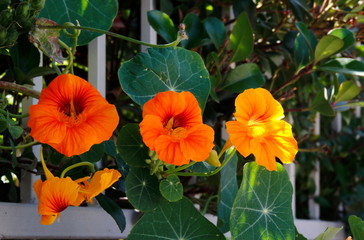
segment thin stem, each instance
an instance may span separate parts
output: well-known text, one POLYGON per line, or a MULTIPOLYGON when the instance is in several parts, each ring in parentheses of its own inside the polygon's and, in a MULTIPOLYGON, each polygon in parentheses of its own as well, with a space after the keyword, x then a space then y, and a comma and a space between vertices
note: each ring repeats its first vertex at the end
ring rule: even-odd
POLYGON ((5 114, 3 115, 7 115, 12 118, 24 118, 29 117, 29 113, 19 114, 14 114, 4 110, 0 108, 0 113, 5 114))
POLYGON ((236 151, 236 149, 234 148, 225 159, 221 166, 212 171, 204 173, 188 172, 178 172, 174 173, 175 175, 182 176, 202 176, 204 177, 211 176, 219 172, 231 159, 235 153, 236 151))
POLYGON ((166 175, 170 175, 172 173, 178 172, 188 168, 196 163, 197 162, 192 161, 188 164, 186 164, 182 166, 172 169, 167 170, 163 172, 163 176, 165 173, 166 175))
POLYGON ((90 27, 78 26, 71 26, 59 25, 55 26, 47 25, 37 25, 36 27, 40 29, 76 29, 88 31, 95 32, 102 34, 105 34, 114 37, 124 40, 141 45, 143 45, 156 48, 164 48, 173 47, 177 46, 182 39, 179 37, 174 41, 170 43, 160 45, 152 44, 144 42, 128 37, 118 34, 103 30, 95 28, 90 27))
POLYGON ((91 172, 95 172, 95 169, 94 164, 93 164, 89 162, 79 162, 81 163, 77 163, 70 166, 63 170, 60 176, 60 178, 64 178, 64 177, 69 170, 70 172, 70 170, 81 166, 85 166, 89 167, 89 168, 91 172))
POLYGON ((71 67, 71 71, 70 71, 73 75, 73 55, 72 51, 69 46, 62 41, 60 40, 58 40, 61 46, 66 49, 68 56, 69 62, 65 69, 63 70, 62 74, 66 74, 71 67))
POLYGON ((203 215, 205 215, 207 213, 208 207, 210 203, 213 199, 218 198, 218 195, 212 195, 214 196, 210 196, 207 200, 205 204, 205 206, 201 213, 203 215))
MULTIPOLYGON (((40 143, 38 141, 34 141, 26 144, 20 145, 15 146, 14 148, 16 149, 20 149, 32 146, 40 143)), ((0 149, 5 150, 13 150, 13 147, 9 146, 1 146, 0 144, 0 149)))
POLYGON ((61 75, 62 73, 56 64, 55 61, 52 61, 52 68, 56 71, 57 75, 61 75))
POLYGON ((151 170, 151 175, 155 174, 158 170, 159 168, 163 163, 162 161, 158 159, 156 164, 154 164, 152 169, 151 170))
POLYGON ((2 81, 0 81, 0 89, 10 90, 13 91, 17 92, 22 93, 25 95, 35 98, 39 99, 40 95, 40 92, 36 91, 37 90, 30 89, 21 85, 16 84, 14 83, 2 81))

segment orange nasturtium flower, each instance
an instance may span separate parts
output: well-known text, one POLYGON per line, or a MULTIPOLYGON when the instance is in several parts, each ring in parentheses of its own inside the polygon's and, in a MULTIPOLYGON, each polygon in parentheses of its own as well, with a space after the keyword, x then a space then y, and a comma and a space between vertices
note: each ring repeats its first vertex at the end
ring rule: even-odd
POLYGON ((158 93, 154 98, 146 102, 143 107, 143 119, 140 125, 140 131, 143 141, 151 150, 156 152, 160 160, 167 163, 180 166, 189 163, 190 160, 197 161, 203 161, 207 159, 213 147, 214 133, 213 129, 202 122, 201 110, 196 99, 192 93, 188 92, 179 92, 168 91, 158 93))
POLYGON ((110 138, 119 121, 119 117, 114 105, 108 103, 94 87, 84 79, 71 74, 64 74, 55 78, 41 93, 39 103, 30 107, 28 124, 31 129, 30 133, 32 137, 42 143, 48 144, 64 155, 69 156, 82 154, 90 149, 92 145, 100 143, 110 138))
POLYGON ((255 89, 250 89, 246 90, 237 97, 235 101, 236 110, 235 115, 236 121, 230 121, 226 123, 227 130, 230 136, 230 141, 245 158, 252 153, 255 157, 258 165, 265 166, 269 171, 276 170, 276 162, 275 157, 277 157, 284 163, 291 163, 293 160, 298 150, 297 143, 293 136, 292 132, 291 125, 284 121, 284 112, 282 107, 279 102, 275 100, 268 90, 260 88, 255 89))
POLYGON ((41 220, 40 223, 44 225, 49 225, 53 223, 63 210, 70 206, 79 206, 84 201, 90 201, 92 197, 96 196, 109 187, 121 177, 121 175, 117 170, 111 169, 106 169, 96 172, 91 180, 89 187, 85 189, 84 184, 78 184, 90 178, 88 177, 79 179, 74 181, 69 177, 63 178, 55 177, 48 169, 44 161, 42 151, 41 153, 41 160, 46 177, 46 181, 37 180, 33 186, 39 201, 38 208, 38 212, 41 216, 41 220))

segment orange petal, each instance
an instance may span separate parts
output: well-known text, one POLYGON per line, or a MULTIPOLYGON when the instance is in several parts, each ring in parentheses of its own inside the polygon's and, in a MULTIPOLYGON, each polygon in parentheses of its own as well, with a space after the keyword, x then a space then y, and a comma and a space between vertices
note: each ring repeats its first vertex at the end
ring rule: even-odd
POLYGON ((155 150, 155 142, 157 138, 161 135, 166 133, 163 127, 160 117, 152 115, 146 115, 143 119, 139 126, 140 126, 140 132, 144 143, 153 151, 155 150))
POLYGON ((263 142, 253 139, 251 142, 251 149, 253 154, 254 154, 257 164, 266 167, 267 170, 271 171, 275 171, 277 170, 275 157, 272 149, 270 149, 270 144, 269 146, 263 142))
POLYGON ((187 137, 181 140, 181 150, 185 156, 194 161, 203 161, 207 159, 214 145, 213 143, 214 139, 214 130, 207 125, 203 124, 193 126, 191 129, 188 129, 187 137))
POLYGON ((156 151, 157 154, 159 159, 169 164, 171 164, 179 166, 190 163, 190 159, 184 155, 185 154, 181 151, 180 142, 178 141, 173 141, 172 137, 167 135, 163 135, 159 137, 158 138, 155 143, 156 151))
POLYGON ((252 152, 250 145, 250 142, 252 138, 248 136, 248 130, 247 126, 238 121, 230 121, 226 122, 226 127, 227 131, 229 134, 229 138, 231 142, 236 148, 239 152, 241 154, 245 157, 249 156, 252 152))
POLYGON ((57 215, 42 215, 41 218, 40 224, 44 225, 48 225, 53 224, 54 220, 55 221, 57 217, 57 215))

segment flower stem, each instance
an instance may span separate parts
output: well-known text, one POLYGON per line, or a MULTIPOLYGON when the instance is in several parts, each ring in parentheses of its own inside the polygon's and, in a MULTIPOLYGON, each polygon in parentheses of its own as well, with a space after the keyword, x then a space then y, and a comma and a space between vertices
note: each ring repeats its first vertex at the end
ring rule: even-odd
MULTIPOLYGON (((20 145, 18 145, 13 148, 18 149, 29 147, 40 143, 38 141, 34 141, 26 144, 20 145)), ((12 150, 14 149, 10 146, 1 146, 0 144, 0 149, 5 150, 12 150)))
POLYGON ((212 171, 203 173, 193 172, 178 172, 174 173, 175 175, 182 176, 202 176, 204 177, 211 176, 219 172, 231 159, 234 155, 236 151, 236 150, 234 147, 232 150, 228 152, 228 156, 226 157, 224 161, 221 165, 221 166, 212 171))
POLYGON ((14 114, 4 110, 0 108, 0 113, 3 113, 1 114, 7 115, 12 118, 24 118, 29 117, 29 113, 21 114, 14 114))
POLYGON ((94 164, 93 164, 89 162, 79 162, 81 163, 77 163, 72 165, 68 167, 63 170, 60 176, 60 178, 63 178, 66 174, 66 173, 72 169, 82 166, 87 166, 90 170, 91 172, 95 172, 95 169, 94 164))
POLYGON ((11 82, 0 81, 0 89, 10 90, 13 91, 17 92, 22 93, 25 95, 35 98, 39 99, 40 95, 40 92, 30 89, 21 85, 16 84, 11 82))
POLYGON ((172 169, 167 170, 163 172, 163 175, 170 175, 172 173, 178 172, 190 167, 191 166, 195 164, 197 162, 192 161, 188 164, 186 164, 182 166, 172 169))
POLYGON ((205 206, 201 213, 203 215, 205 215, 206 214, 210 203, 213 199, 218 198, 218 195, 212 195, 214 196, 210 196, 207 200, 205 204, 205 206))
POLYGON ((54 26, 48 25, 38 25, 35 27, 42 29, 75 29, 88 31, 95 32, 102 34, 104 34, 124 40, 141 45, 143 45, 156 48, 163 48, 174 47, 178 45, 180 41, 186 39, 183 37, 178 36, 178 38, 174 41, 170 43, 160 45, 152 44, 144 42, 122 35, 103 30, 95 28, 82 26, 59 25, 54 26))

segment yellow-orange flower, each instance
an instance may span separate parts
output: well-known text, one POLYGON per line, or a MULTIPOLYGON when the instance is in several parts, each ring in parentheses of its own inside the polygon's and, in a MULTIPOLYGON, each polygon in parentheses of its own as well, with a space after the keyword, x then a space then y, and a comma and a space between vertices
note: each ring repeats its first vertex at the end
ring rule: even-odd
POLYGON ((83 79, 71 74, 64 74, 55 78, 42 92, 40 96, 39 103, 30 107, 30 115, 28 124, 31 129, 30 133, 32 137, 40 142, 48 144, 64 155, 69 156, 82 154, 90 149, 92 145, 100 143, 110 138, 119 121, 118 114, 114 105, 109 104, 93 86, 83 79))
POLYGON ((121 173, 114 169, 110 169, 106 168, 104 169, 96 172, 92 177, 90 181, 87 181, 91 178, 87 177, 76 180, 76 182, 80 183, 81 188, 80 192, 84 199, 89 202, 95 197, 108 188, 114 183, 121 177, 121 173))
POLYGON ((293 160, 298 150, 297 143, 293 136, 290 124, 282 120, 284 117, 284 112, 282 107, 267 90, 260 88, 255 89, 250 89, 246 90, 237 97, 235 102, 236 110, 235 115, 236 121, 230 121, 226 123, 227 130, 230 136, 231 142, 242 155, 246 157, 252 153, 255 156, 257 164, 264 166, 271 171, 276 169, 276 162, 275 157, 277 157, 284 163, 291 163, 293 160))
POLYGON ((213 129, 202 122, 201 110, 196 99, 192 93, 188 92, 183 92, 179 93, 171 91, 159 93, 152 99, 145 103, 143 107, 143 120, 140 124, 140 131, 144 142, 151 150, 156 152, 160 160, 170 164, 178 165, 178 166, 189 163, 190 160, 197 161, 204 161, 209 155, 213 147, 214 133, 213 129))

